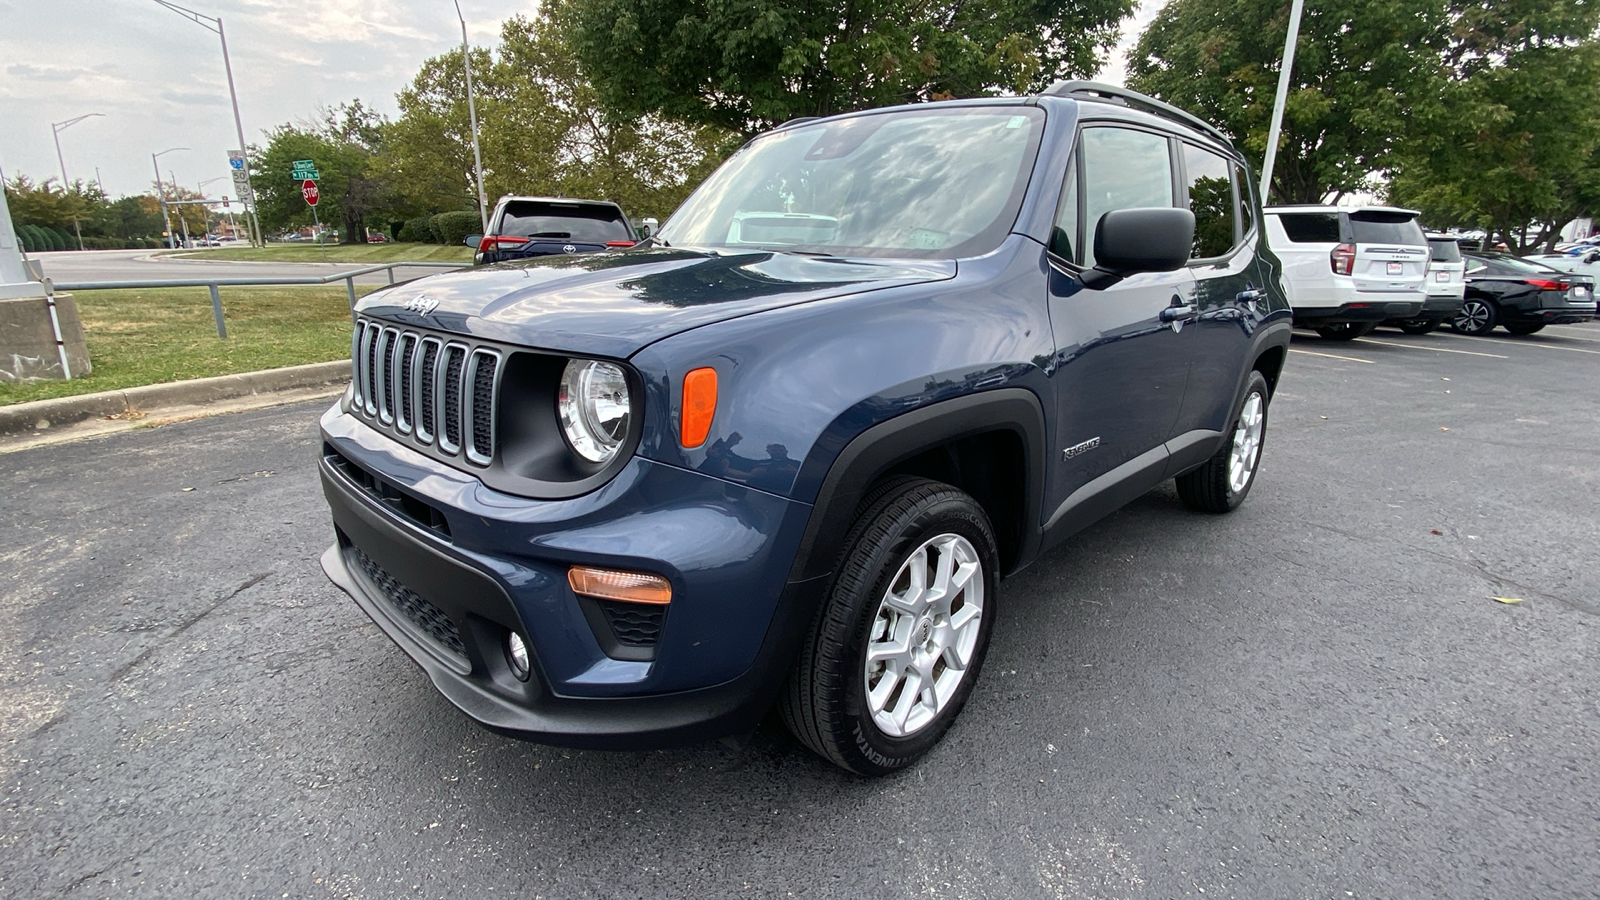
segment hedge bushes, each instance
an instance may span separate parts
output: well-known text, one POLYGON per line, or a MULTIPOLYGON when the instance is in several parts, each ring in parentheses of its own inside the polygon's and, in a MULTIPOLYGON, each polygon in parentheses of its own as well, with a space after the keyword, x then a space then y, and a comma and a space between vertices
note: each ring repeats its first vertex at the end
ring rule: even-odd
POLYGON ((406 220, 395 232, 396 241, 425 243, 433 241, 429 221, 430 217, 424 216, 406 220))
POLYGON ((429 222, 437 242, 446 245, 461 245, 468 235, 482 232, 481 218, 476 210, 469 210, 443 213, 434 216, 429 222))
MULTIPOLYGON (((29 224, 18 226, 16 232, 24 250, 31 253, 58 250, 75 250, 78 246, 76 237, 60 229, 29 224)), ((87 236, 83 238, 84 250, 124 249, 154 249, 164 246, 155 238, 128 238, 87 236)))

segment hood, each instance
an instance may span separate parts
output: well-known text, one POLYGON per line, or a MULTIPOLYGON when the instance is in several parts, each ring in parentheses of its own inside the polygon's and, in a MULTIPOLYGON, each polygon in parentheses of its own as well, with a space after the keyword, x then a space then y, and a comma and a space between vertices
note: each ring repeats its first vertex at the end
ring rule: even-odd
POLYGON ((812 257, 766 251, 716 255, 698 251, 661 248, 543 258, 511 262, 432 276, 372 293, 357 303, 358 312, 413 325, 540 349, 624 359, 650 343, 679 332, 731 318, 866 290, 951 279, 957 273, 955 261, 812 257))

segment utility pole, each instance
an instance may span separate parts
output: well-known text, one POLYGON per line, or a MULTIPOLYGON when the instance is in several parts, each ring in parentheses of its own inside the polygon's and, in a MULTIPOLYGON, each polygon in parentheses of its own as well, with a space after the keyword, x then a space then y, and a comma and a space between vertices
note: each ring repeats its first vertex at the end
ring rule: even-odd
POLYGON ((182 198, 177 196, 178 190, 178 182, 169 168, 169 180, 173 186, 174 194, 174 205, 178 206, 178 216, 183 235, 183 244, 186 249, 190 247, 190 240, 187 228, 186 218, 182 205, 182 198))
MULTIPOLYGON (((58 123, 52 123, 53 135, 62 177, 62 188, 64 196, 70 189, 59 138, 59 132, 90 117, 104 117, 102 113, 91 113, 83 115, 58 123)), ((73 219, 78 248, 81 252, 84 248, 79 220, 75 214, 73 219)))
POLYGON ((466 77, 467 92, 477 188, 480 211, 480 219, 483 233, 488 233, 486 198, 479 145, 478 123, 476 119, 471 64, 466 25, 459 6, 459 0, 453 0, 461 26, 463 41, 463 55, 466 77))
MULTIPOLYGON (((158 4, 185 17, 218 35, 220 40, 232 107, 246 181, 250 174, 250 163, 239 110, 237 96, 225 34, 221 17, 207 16, 167 0, 153 0, 158 4)), ((240 199, 246 204, 252 226, 252 246, 264 246, 253 196, 253 189, 240 199)))
POLYGON ((1269 132, 1260 185, 1261 201, 1266 206, 1276 156, 1287 92, 1291 75, 1303 5, 1303 0, 1292 0, 1289 24, 1269 132))

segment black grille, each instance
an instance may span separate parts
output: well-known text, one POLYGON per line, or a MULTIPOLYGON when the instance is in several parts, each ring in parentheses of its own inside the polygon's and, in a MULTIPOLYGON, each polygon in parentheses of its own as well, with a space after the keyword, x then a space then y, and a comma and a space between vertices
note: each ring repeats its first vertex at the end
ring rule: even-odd
POLYGON ((351 546, 349 551, 368 580, 389 603, 393 607, 421 630, 443 649, 456 656, 464 663, 468 661, 465 648, 456 625, 438 608, 403 585, 357 547, 351 546))
POLYGON ((444 400, 444 439, 452 447, 459 448, 461 440, 460 411, 461 375, 465 360, 465 349, 453 346, 448 348, 444 384, 445 395, 444 400))
POLYGON ((477 354, 474 372, 472 398, 472 447, 479 457, 488 458, 493 452, 493 417, 494 381, 498 360, 490 354, 477 354))
POLYGON ((381 502, 391 509, 415 523, 448 540, 451 535, 448 521, 441 510, 428 503, 402 491, 350 460, 331 446, 325 443, 323 452, 327 462, 372 498, 381 502))
POLYGON ((430 440, 435 434, 436 419, 434 403, 435 399, 434 375, 439 346, 435 341, 424 342, 422 356, 422 376, 420 386, 420 420, 423 430, 430 440))
POLYGON ((476 467, 493 466, 496 453, 497 404, 503 350, 462 339, 362 319, 356 326, 353 381, 356 387, 353 411, 365 417, 372 426, 408 438, 434 456, 452 463, 455 456, 476 467))
POLYGON ((401 342, 401 357, 399 395, 400 401, 398 406, 399 418, 403 430, 409 430, 413 423, 413 358, 417 339, 415 335, 406 334, 401 342))
POLYGON ((601 601, 599 604, 618 642, 626 646, 639 647, 654 647, 658 641, 666 607, 632 603, 601 601))

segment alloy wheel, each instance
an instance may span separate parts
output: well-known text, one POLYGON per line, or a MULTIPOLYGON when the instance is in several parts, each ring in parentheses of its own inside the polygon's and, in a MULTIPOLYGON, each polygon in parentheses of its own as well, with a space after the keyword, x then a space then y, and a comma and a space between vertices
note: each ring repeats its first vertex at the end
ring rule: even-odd
POLYGON ((1252 392, 1243 405, 1233 437, 1232 449, 1228 459, 1228 478, 1230 491, 1237 493, 1243 490, 1250 480, 1259 457, 1264 429, 1264 401, 1260 393, 1252 392))

